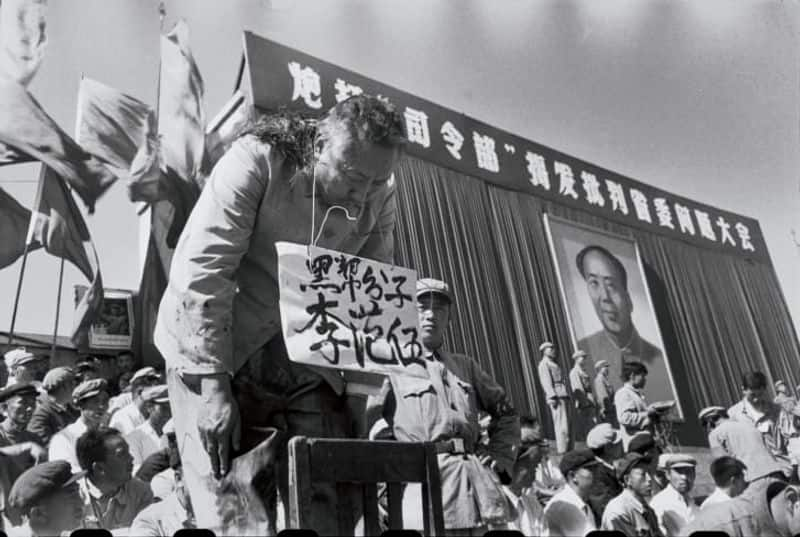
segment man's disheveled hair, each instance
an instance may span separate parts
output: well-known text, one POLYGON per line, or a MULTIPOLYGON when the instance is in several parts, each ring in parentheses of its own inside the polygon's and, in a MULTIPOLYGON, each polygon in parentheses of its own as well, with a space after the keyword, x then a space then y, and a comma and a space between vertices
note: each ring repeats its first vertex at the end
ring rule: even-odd
POLYGON ((106 455, 105 440, 114 436, 122 437, 122 434, 116 429, 108 427, 102 427, 98 429, 90 429, 77 439, 75 450, 79 465, 84 470, 90 472, 94 463, 105 461, 106 455))
POLYGON ((282 153, 289 162, 299 167, 305 167, 311 162, 314 150, 313 145, 316 134, 317 120, 305 117, 298 113, 283 108, 276 111, 256 111, 253 117, 244 128, 241 135, 254 135, 262 142, 268 144, 282 153))
POLYGON ((589 245, 581 250, 576 257, 576 265, 582 277, 586 280, 586 276, 584 266, 584 259, 587 254, 593 251, 604 255, 611 263, 621 275, 623 286, 627 291, 628 287, 628 283, 627 272, 623 264, 617 257, 604 247, 597 245, 589 245))
POLYGON ((623 363, 621 376, 623 382, 628 381, 633 375, 640 374, 648 374, 648 370, 646 366, 640 362, 634 361, 623 363))

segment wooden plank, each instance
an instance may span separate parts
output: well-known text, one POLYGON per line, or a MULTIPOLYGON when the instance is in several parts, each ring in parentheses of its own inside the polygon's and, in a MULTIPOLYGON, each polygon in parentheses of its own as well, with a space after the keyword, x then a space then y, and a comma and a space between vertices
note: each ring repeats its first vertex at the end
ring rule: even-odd
POLYGON ((423 482, 426 477, 424 462, 424 445, 420 443, 408 443, 381 441, 369 442, 358 440, 312 439, 309 444, 312 476, 312 481, 329 482, 345 481, 363 483, 388 482, 423 482))
POLYGON ((309 448, 306 438, 298 436, 291 439, 288 446, 289 451, 288 458, 289 519, 287 523, 288 528, 295 529, 301 529, 308 527, 307 519, 304 515, 304 510, 311 502, 311 478, 309 448))
POLYGON ((378 535, 381 533, 380 529, 377 490, 377 484, 364 484, 362 488, 364 523, 364 535, 369 536, 378 535))
POLYGON ((401 483, 395 482, 389 482, 387 485, 387 497, 389 520, 389 529, 393 530, 398 529, 402 529, 403 525, 402 512, 402 507, 403 487, 401 483))

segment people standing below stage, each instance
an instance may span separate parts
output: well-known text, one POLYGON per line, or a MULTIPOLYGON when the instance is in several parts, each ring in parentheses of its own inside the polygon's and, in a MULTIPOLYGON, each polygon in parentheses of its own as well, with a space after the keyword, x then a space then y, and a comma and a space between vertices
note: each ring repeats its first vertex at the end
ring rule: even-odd
POLYGON ((144 367, 136 372, 131 380, 131 401, 127 405, 123 406, 111 414, 109 426, 118 430, 123 436, 128 434, 133 431, 136 427, 145 423, 147 416, 146 412, 147 408, 147 404, 142 397, 142 393, 147 387, 156 385, 161 382, 161 375, 152 367, 144 367))
POLYGON ((596 374, 593 383, 593 389, 598 412, 598 421, 608 423, 617 428, 616 410, 614 404, 614 397, 615 391, 612 383, 609 378, 610 372, 610 368, 607 360, 599 360, 595 365, 596 374))
POLYGON ((49 368, 49 357, 44 355, 40 356, 29 351, 23 347, 19 347, 5 353, 4 358, 9 375, 6 385, 11 385, 17 383, 32 383, 37 384, 42 381, 49 368))
POLYGON ((142 399, 146 405, 148 417, 144 423, 138 426, 124 437, 129 446, 134 463, 134 473, 138 470, 143 461, 152 454, 167 447, 167 442, 163 432, 163 427, 171 419, 171 412, 166 384, 147 387, 142 393, 142 399))
POLYGON ((627 362, 623 365, 622 374, 623 386, 615 393, 614 403, 624 445, 626 449, 631 437, 640 432, 652 432, 654 420, 658 412, 654 407, 646 402, 643 390, 646 385, 648 370, 641 362, 627 362))
POLYGON ((695 483, 697 462, 692 456, 677 454, 670 454, 666 460, 665 467, 669 484, 651 499, 650 505, 657 515, 662 533, 667 537, 675 537, 684 535, 683 530, 687 524, 691 523, 699 512, 699 507, 695 504, 691 493, 695 483))
MULTIPOLYGON (((482 535, 490 525, 506 524, 514 512, 501 486, 501 481, 511 482, 520 440, 520 424, 518 415, 507 399, 504 389, 479 366, 476 361, 464 355, 449 353, 443 349, 444 338, 451 316, 453 297, 447 283, 426 277, 417 282, 417 299, 420 331, 429 378, 420 378, 404 375, 388 375, 379 394, 370 400, 370 407, 380 409, 376 414, 384 419, 390 430, 389 438, 409 442, 435 442, 439 457, 445 529, 462 535, 466 533, 482 535), (479 411, 490 413, 488 454, 480 458, 474 454, 480 436, 479 411)), ((422 529, 420 485, 407 485, 403 497, 403 520, 405 529, 422 529)))
POLYGON ((574 365, 569 374, 570 387, 572 391, 572 396, 574 413, 573 428, 573 439, 577 442, 585 442, 586 436, 596 422, 597 407, 592 387, 592 380, 586 369, 586 352, 577 349, 573 355, 574 365))
POLYGON ((638 453, 631 453, 627 454, 616 463, 617 474, 625 489, 608 503, 602 517, 601 529, 607 531, 620 531, 624 536, 639 537, 664 537, 661 532, 657 516, 647 501, 651 493, 651 476, 648 469, 650 462, 647 458, 638 453))
POLYGON ((753 425, 762 435, 764 442, 774 455, 781 455, 786 453, 786 445, 778 427, 780 408, 767 397, 767 380, 765 375, 758 370, 743 374, 742 381, 742 400, 728 409, 728 415, 733 420, 753 425))
POLYGON ((709 446, 714 457, 730 456, 742 461, 746 468, 746 474, 748 482, 772 476, 782 478, 788 475, 790 470, 790 461, 782 457, 776 457, 767 446, 764 441, 764 436, 750 423, 746 421, 736 421, 729 418, 728 413, 724 407, 712 406, 701 410, 698 417, 708 436, 709 446))
POLYGON ((729 456, 723 456, 713 460, 710 466, 710 473, 716 486, 714 492, 706 498, 700 506, 701 510, 705 509, 710 506, 728 501, 739 495, 746 489, 747 485, 745 477, 746 466, 739 460, 729 456))
POLYGON ((540 384, 545 394, 551 413, 553 423, 557 454, 563 454, 571 448, 571 442, 569 420, 569 399, 565 377, 560 366, 556 360, 557 354, 555 345, 550 342, 545 342, 540 345, 539 350, 542 356, 538 369, 540 384))
POLYGON ((597 528, 596 522, 588 501, 593 481, 593 468, 597 463, 593 451, 586 449, 581 449, 568 452, 563 456, 559 464, 560 471, 565 476, 566 486, 558 493, 550 499, 544 509, 544 523, 546 530, 544 534, 550 537, 577 537, 584 536, 597 528))
MULTIPOLYGON (((185 481, 197 510, 198 524, 220 534, 245 531, 240 528, 222 528, 223 519, 232 520, 227 514, 207 507, 220 504, 220 482, 209 477, 228 475, 233 457, 247 453, 271 438, 271 429, 286 421, 288 433, 273 440, 285 460, 285 443, 293 435, 329 438, 354 436, 343 377, 332 369, 309 367, 289 360, 281 332, 276 242, 308 243, 312 221, 326 226, 312 231, 321 236, 317 246, 389 263, 394 262, 394 233, 397 196, 393 170, 402 157, 405 138, 403 116, 385 100, 363 94, 344 99, 313 124, 284 112, 258 117, 215 165, 183 231, 174 254, 167 288, 161 303, 153 339, 167 363, 167 378, 178 437, 185 460, 185 481)), ((326 483, 314 483, 311 498, 309 528, 326 535, 338 532, 336 487, 326 483)), ((258 528, 246 530, 262 535, 268 525, 260 505, 252 505, 247 518, 234 520, 258 528)), ((276 475, 283 498, 287 497, 286 461, 276 463, 277 473, 272 472, 272 461, 265 461, 265 474, 276 475)), ((266 502, 274 495, 273 482, 259 490, 266 502)))
POLYGON ((86 431, 77 441, 76 452, 81 469, 86 472, 86 476, 80 480, 80 491, 84 507, 84 527, 105 529, 111 531, 122 528, 129 528, 134 519, 142 510, 153 502, 153 494, 149 486, 132 476, 133 463, 127 444, 117 430, 110 428, 103 427, 86 431))
POLYGON ((536 469, 534 487, 538 497, 544 504, 565 486, 565 480, 553 458, 551 451, 551 444, 547 439, 543 439, 542 444, 542 458, 536 469))
POLYGON ((56 367, 46 374, 42 383, 43 392, 39 397, 38 403, 28 426, 28 430, 38 437, 42 446, 47 447, 53 435, 72 423, 79 417, 80 413, 72 404, 72 393, 75 387, 75 375, 72 369, 65 367, 56 367))
POLYGON ((786 453, 793 466, 793 475, 796 475, 798 467, 800 463, 800 409, 795 398, 781 393, 775 399, 775 403, 781 408, 778 420, 778 429, 782 437, 784 445, 786 446, 786 453))
POLYGON ((107 424, 108 419, 107 412, 109 396, 107 390, 107 382, 103 379, 92 379, 79 384, 73 391, 73 402, 80 412, 80 416, 77 420, 54 435, 50 442, 48 453, 49 460, 65 460, 72 465, 73 471, 78 472, 80 468, 75 449, 77 439, 88 430, 96 429, 107 424))
POLYGON ((6 528, 6 532, 9 537, 35 537, 58 536, 79 528, 83 525, 83 507, 77 482, 82 474, 73 474, 71 466, 65 461, 49 461, 35 466, 24 472, 15 482, 9 493, 7 513, 18 523, 16 528, 6 528))
POLYGON ((622 443, 617 430, 613 429, 609 423, 602 423, 594 427, 587 436, 587 447, 592 450, 598 463, 593 469, 594 474, 592 487, 589 495, 588 502, 591 507, 598 526, 602 519, 602 515, 609 501, 622 492, 622 486, 616 475, 616 470, 614 465, 623 455, 622 443))

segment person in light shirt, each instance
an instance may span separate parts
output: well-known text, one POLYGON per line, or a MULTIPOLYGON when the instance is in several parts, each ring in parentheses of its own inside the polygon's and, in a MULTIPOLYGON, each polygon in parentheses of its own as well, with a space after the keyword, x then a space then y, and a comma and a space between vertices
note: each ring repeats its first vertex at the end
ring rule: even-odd
POLYGON ((161 382, 159 373, 153 367, 146 367, 137 371, 131 379, 131 402, 121 408, 112 414, 109 426, 118 430, 121 434, 126 435, 142 424, 146 421, 146 404, 141 397, 142 393, 146 387, 159 384, 161 382))
POLYGON ((560 471, 566 477, 566 486, 551 498, 544 510, 544 530, 541 535, 548 537, 577 537, 584 536, 597 529, 595 519, 591 509, 587 502, 593 482, 593 468, 597 463, 594 452, 587 449, 568 451, 562 458, 559 464, 560 471))
POLYGON ((601 529, 607 531, 619 531, 625 536, 648 537, 663 537, 659 525, 657 515, 648 504, 646 499, 650 496, 652 480, 650 470, 650 458, 635 452, 630 452, 614 463, 618 477, 624 484, 624 490, 607 504, 602 517, 601 529))
POLYGON ((666 537, 673 537, 681 535, 684 527, 693 521, 699 512, 699 508, 695 503, 691 495, 696 476, 696 460, 688 455, 676 454, 670 456, 665 462, 665 466, 669 483, 666 488, 651 498, 650 505, 657 515, 661 531, 666 537))
POLYGON ((768 382, 765 375, 759 371, 753 371, 742 375, 742 400, 728 409, 727 413, 731 420, 752 424, 762 435, 764 442, 773 454, 779 456, 785 453, 786 443, 778 428, 778 423, 781 409, 767 395, 768 382))
POLYGON ((107 390, 107 382, 103 379, 92 379, 81 383, 73 391, 73 403, 79 408, 81 415, 75 422, 55 434, 52 438, 49 446, 48 455, 48 460, 65 460, 71 464, 73 472, 81 472, 75 449, 78 438, 87 431, 99 428, 107 423, 107 412, 109 396, 107 390))
POLYGON ((144 460, 152 454, 167 447, 166 439, 163 433, 163 427, 169 420, 171 416, 167 386, 163 384, 146 388, 142 393, 142 399, 147 406, 148 418, 144 423, 138 426, 125 437, 134 461, 134 472, 136 472, 144 460))
POLYGON ((740 461, 732 457, 726 456, 715 459, 710 466, 710 472, 715 483, 716 487, 714 491, 709 497, 705 499, 701 505, 701 510, 715 504, 725 502, 739 495, 746 489, 747 485, 745 478, 745 474, 746 466, 740 461))

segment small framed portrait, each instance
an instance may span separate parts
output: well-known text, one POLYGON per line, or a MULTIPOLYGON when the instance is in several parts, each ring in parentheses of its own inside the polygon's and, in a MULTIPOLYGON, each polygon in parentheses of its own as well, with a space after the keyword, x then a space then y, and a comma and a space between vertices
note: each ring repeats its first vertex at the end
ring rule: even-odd
POLYGON ((114 349, 131 349, 134 330, 133 296, 131 291, 104 289, 103 307, 100 316, 91 326, 89 334, 89 346, 93 348, 114 349))

